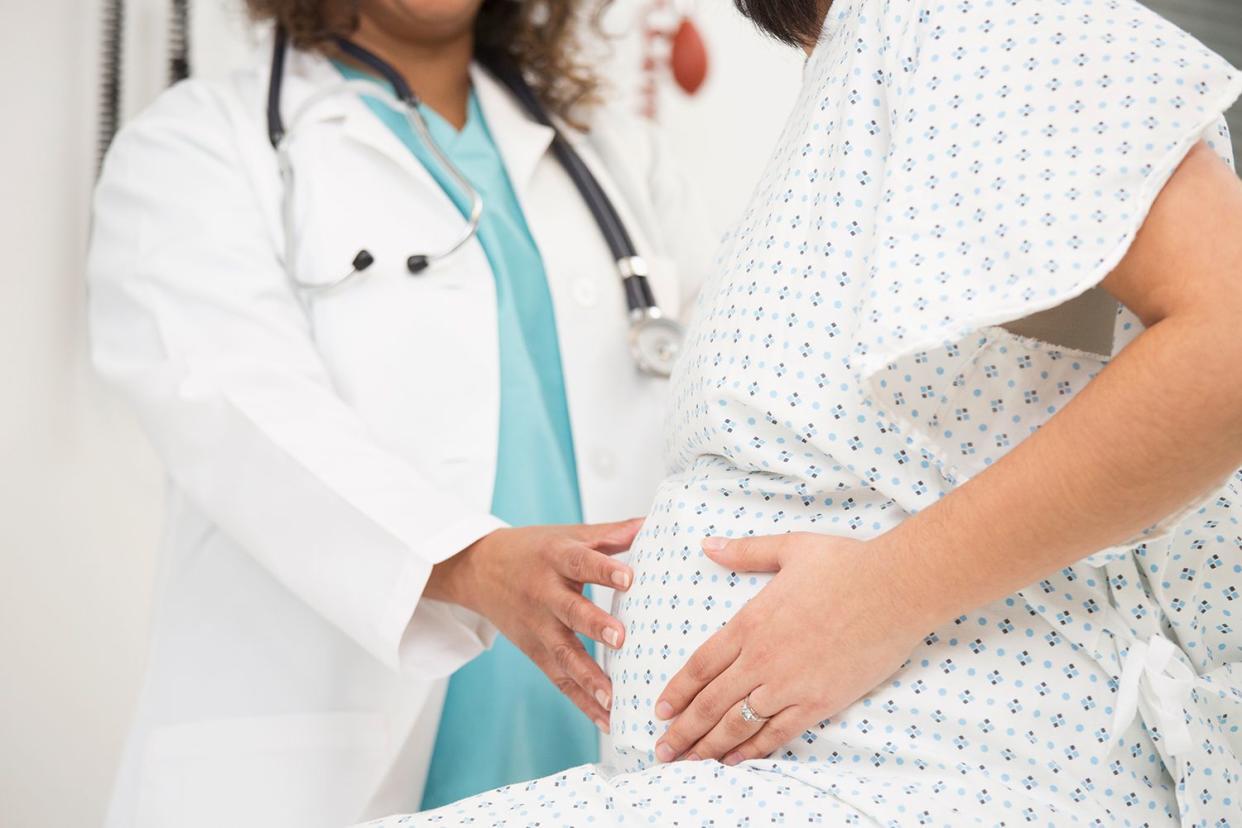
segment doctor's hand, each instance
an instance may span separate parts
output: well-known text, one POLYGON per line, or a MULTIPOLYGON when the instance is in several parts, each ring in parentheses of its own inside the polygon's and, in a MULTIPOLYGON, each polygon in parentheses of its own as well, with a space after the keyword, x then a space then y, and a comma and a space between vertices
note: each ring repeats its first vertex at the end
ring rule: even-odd
POLYGON ((575 634, 580 633, 613 649, 621 647, 625 633, 623 625, 582 594, 587 582, 626 591, 634 580, 631 569, 610 555, 628 550, 642 523, 642 518, 610 524, 508 528, 495 531, 435 567, 425 593, 426 597, 457 603, 487 618, 540 668, 558 688, 603 731, 608 732, 612 684, 575 634))
POLYGON ((927 586, 912 584, 879 540, 866 542, 806 533, 732 540, 708 538, 702 544, 708 558, 731 571, 776 572, 772 580, 716 633, 701 646, 667 685, 656 704, 656 717, 675 720, 656 744, 657 759, 720 759, 727 765, 764 757, 868 693, 900 668, 934 624, 920 609, 919 592, 927 586), (751 711, 768 721, 747 721, 741 710, 748 696, 751 711))

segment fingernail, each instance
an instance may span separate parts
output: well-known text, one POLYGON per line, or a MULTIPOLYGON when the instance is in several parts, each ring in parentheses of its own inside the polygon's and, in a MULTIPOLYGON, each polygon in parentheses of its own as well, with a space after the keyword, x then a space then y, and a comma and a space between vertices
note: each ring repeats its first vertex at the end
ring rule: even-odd
POLYGON ((630 586, 631 576, 629 572, 622 570, 617 570, 612 573, 611 578, 612 583, 618 588, 624 590, 630 586))
POLYGON ((686 759, 689 761, 700 761, 701 757, 696 753, 691 752, 686 759))
POLYGON ((706 537, 701 544, 703 550, 709 552, 719 552, 729 543, 728 539, 720 537, 706 537))
POLYGON ((657 759, 661 762, 669 762, 674 758, 675 754, 672 748, 665 743, 659 743, 656 747, 656 753, 657 759))
POLYGON ((616 628, 610 627, 606 627, 603 631, 602 636, 606 644, 615 649, 619 646, 620 638, 620 633, 616 628))
POLYGON ((666 701, 661 701, 656 705, 655 712, 658 719, 666 720, 672 717, 674 713, 672 705, 666 701))
POLYGON ((728 754, 723 760, 723 764, 730 766, 734 766, 742 761, 742 757, 740 753, 735 751, 728 754))
POLYGON ((599 705, 605 709, 610 709, 609 696, 602 690, 596 690, 594 695, 599 705))
POLYGON ((606 734, 610 733, 610 729, 609 725, 605 720, 600 719, 595 720, 595 724, 600 731, 606 734))

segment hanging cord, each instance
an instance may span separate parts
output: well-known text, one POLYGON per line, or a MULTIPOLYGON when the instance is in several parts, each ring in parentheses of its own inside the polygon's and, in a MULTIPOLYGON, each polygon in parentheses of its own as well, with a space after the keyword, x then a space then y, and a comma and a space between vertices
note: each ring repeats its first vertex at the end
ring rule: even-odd
POLYGON ((190 49, 189 14, 189 0, 172 0, 170 18, 169 45, 169 83, 174 84, 189 77, 190 71, 189 53, 190 49))
POLYGON ((102 167, 103 160, 118 127, 121 101, 121 72, 123 56, 124 16, 124 0, 106 0, 103 11, 102 27, 103 37, 102 60, 102 82, 98 123, 97 148, 97 170, 102 167))
POLYGON ((552 151, 569 176, 592 215, 611 252, 623 281, 628 308, 632 312, 656 308, 657 304, 647 276, 647 265, 637 253, 629 233, 611 201, 589 168, 548 114, 538 96, 526 81, 520 68, 505 54, 495 51, 483 51, 478 54, 479 59, 501 83, 505 85, 532 118, 553 131, 552 151))
POLYGON ((619 261, 636 256, 634 245, 624 224, 593 174, 549 116, 538 96, 526 81, 520 69, 508 56, 496 51, 481 51, 478 56, 481 63, 489 69, 496 78, 504 84, 533 119, 553 130, 552 152, 566 171, 593 215, 615 259, 619 261))

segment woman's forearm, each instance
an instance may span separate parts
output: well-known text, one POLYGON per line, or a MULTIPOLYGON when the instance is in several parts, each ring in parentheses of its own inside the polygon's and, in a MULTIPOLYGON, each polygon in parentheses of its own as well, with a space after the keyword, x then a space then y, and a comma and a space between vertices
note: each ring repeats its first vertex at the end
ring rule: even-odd
POLYGON ((911 518, 879 540, 881 548, 892 553, 897 574, 934 625, 1013 592, 1097 550, 1124 542, 1210 489, 1242 461, 1242 354, 1228 364, 1208 352, 1195 320, 1170 318, 1144 333, 1059 414, 1000 461, 931 508, 911 518))
POLYGON ((878 539, 880 551, 891 556, 892 577, 933 626, 1017 590, 1097 550, 1122 543, 1200 497, 1242 463, 1242 303, 1238 302, 1242 286, 1242 197, 1235 178, 1223 179, 1216 159, 1192 154, 1158 201, 1130 256, 1104 285, 1143 315, 1150 327, 1125 349, 1063 410, 1001 460, 939 502, 878 539), (1186 212, 1202 212, 1201 235, 1185 238, 1186 212))

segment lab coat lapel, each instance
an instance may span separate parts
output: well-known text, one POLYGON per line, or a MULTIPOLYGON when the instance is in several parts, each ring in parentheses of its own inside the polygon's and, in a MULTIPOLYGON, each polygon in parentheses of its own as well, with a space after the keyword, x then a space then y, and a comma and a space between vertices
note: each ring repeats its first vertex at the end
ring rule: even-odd
MULTIPOLYGON (((539 163, 548 152, 555 133, 553 129, 532 120, 505 88, 478 64, 471 65, 472 83, 492 138, 496 143, 512 184, 522 206, 526 210, 530 187, 539 163)), ((336 120, 342 123, 344 132, 349 138, 381 155, 406 172, 411 178, 427 188, 451 207, 451 202, 430 174, 391 130, 378 119, 358 95, 343 93, 323 100, 309 117, 317 121, 336 120)), ((290 119, 301 101, 315 90, 342 82, 340 74, 327 58, 316 52, 293 50, 290 54, 283 112, 290 119)))
MULTIPOLYGON (((506 166, 511 182, 529 221, 532 210, 532 184, 539 164, 548 154, 555 132, 552 128, 534 121, 501 83, 495 79, 476 63, 472 68, 472 77, 479 102, 506 166)), ((640 224, 629 210, 626 199, 582 133, 564 124, 556 116, 552 116, 564 140, 572 146, 618 212, 640 251, 647 247, 645 235, 640 224)))
POLYGON ((350 108, 344 119, 343 132, 350 139, 378 153, 394 163, 419 184, 439 194, 444 199, 444 209, 454 209, 451 202, 432 176, 394 132, 371 111, 361 99, 355 99, 356 106, 350 108))
MULTIPOLYGON (((547 153, 554 135, 554 130, 531 119, 509 93, 478 64, 471 64, 472 83, 491 135, 497 146, 516 194, 525 208, 530 184, 539 162, 547 153)), ((343 131, 350 139, 384 156, 444 201, 442 207, 453 209, 452 203, 433 178, 395 134, 355 95, 344 94, 330 97, 317 107, 313 116, 318 120, 340 119, 343 131)), ((339 72, 320 54, 295 53, 290 74, 300 77, 313 89, 340 82, 339 72)), ((286 117, 296 109, 296 101, 285 104, 286 117)))
MULTIPOLYGON (((342 123, 343 133, 351 140, 374 151, 393 163, 421 186, 427 189, 431 197, 444 200, 439 207, 450 211, 455 209, 451 201, 431 175, 398 137, 375 114, 361 97, 343 89, 342 94, 330 96, 319 104, 308 117, 318 122, 336 120, 342 123)), ((341 83, 341 75, 328 59, 317 53, 294 52, 289 74, 306 82, 312 91, 341 83)), ((285 117, 290 118, 300 102, 291 94, 291 100, 284 105, 285 117)))
POLYGON ((477 64, 473 64, 471 71, 473 86, 491 135, 497 146, 506 168, 511 183, 524 209, 528 209, 527 198, 530 185, 539 162, 547 153, 554 135, 554 130, 531 119, 504 87, 477 64))

